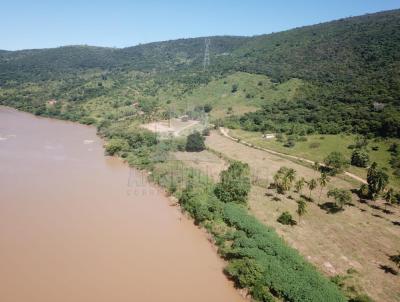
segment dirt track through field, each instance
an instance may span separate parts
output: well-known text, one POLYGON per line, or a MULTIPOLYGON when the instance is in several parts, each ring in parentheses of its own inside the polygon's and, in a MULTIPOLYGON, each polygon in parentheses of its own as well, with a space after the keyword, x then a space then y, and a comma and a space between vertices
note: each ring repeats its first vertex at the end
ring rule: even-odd
MULTIPOLYGON (((219 129, 221 134, 226 137, 234 141, 253 148, 267 152, 273 154, 286 157, 286 158, 293 159, 308 163, 314 165, 315 163, 316 162, 300 157, 286 154, 282 153, 269 149, 256 146, 243 140, 238 141, 240 140, 229 135, 229 130, 226 128, 220 127, 219 129)), ((367 184, 366 180, 356 175, 346 171, 344 173, 345 175, 354 179, 362 183, 367 184)), ((320 163, 321 166, 325 166, 324 164, 320 163)))
MULTIPOLYGON (((284 211, 289 211, 297 221, 298 219, 296 214, 297 204, 295 200, 299 199, 299 194, 291 191, 286 197, 266 188, 273 180, 273 176, 280 167, 284 166, 295 169, 298 177, 303 177, 307 180, 319 178, 319 174, 310 167, 301 164, 283 155, 261 150, 238 143, 234 138, 230 138, 213 131, 206 141, 207 146, 211 149, 221 153, 232 159, 249 163, 253 178, 260 180, 263 185, 253 185, 249 199, 250 210, 260 221, 276 229, 279 234, 311 262, 327 275, 332 276, 339 274, 344 275, 351 268, 357 271, 352 280, 348 281, 350 285, 354 285, 359 291, 368 293, 375 301, 390 302, 400 301, 400 278, 384 272, 382 266, 395 266, 388 260, 388 255, 394 255, 400 248, 400 228, 396 223, 400 223, 400 210, 395 207, 387 207, 392 213, 385 213, 382 201, 363 203, 359 202, 357 196, 353 194, 353 205, 345 207, 344 211, 334 214, 329 214, 318 206, 318 202, 322 204, 332 202, 326 195, 328 189, 336 187, 344 189, 353 189, 358 187, 347 180, 337 177, 332 178, 326 189, 320 191, 319 187, 310 194, 315 202, 307 202, 307 213, 296 227, 285 226, 277 222, 278 216, 284 211), (279 197, 277 201, 272 200, 274 196, 279 197), (292 199, 288 198, 290 194, 292 199)), ((304 195, 309 196, 309 191, 306 186, 303 191, 304 195)))

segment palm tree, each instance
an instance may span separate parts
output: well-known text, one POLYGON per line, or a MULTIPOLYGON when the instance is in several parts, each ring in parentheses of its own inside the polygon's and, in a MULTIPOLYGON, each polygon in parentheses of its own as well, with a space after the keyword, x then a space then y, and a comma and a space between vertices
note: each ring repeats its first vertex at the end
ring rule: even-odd
MULTIPOLYGON (((316 163, 315 161, 312 167, 315 172, 318 172, 319 171, 321 166, 319 162, 316 161, 316 163)), ((314 174, 315 176, 315 173, 314 174)))
POLYGON ((333 197, 335 200, 337 206, 341 209, 343 208, 343 206, 351 201, 351 195, 349 191, 335 188, 336 189, 329 190, 327 196, 329 197, 333 197))
POLYGON ((275 174, 274 174, 273 178, 275 187, 277 188, 279 186, 281 179, 281 174, 277 173, 275 174))
POLYGON ((286 171, 286 175, 285 175, 288 179, 290 184, 292 184, 296 177, 296 171, 292 168, 291 168, 286 171))
POLYGON ((317 186, 317 181, 315 179, 311 179, 308 183, 308 187, 310 191, 309 196, 310 201, 311 199, 311 193, 317 186))
POLYGON ((320 186, 320 190, 318 202, 319 203, 320 201, 323 188, 326 187, 330 180, 329 176, 325 173, 322 173, 320 179, 319 177, 318 182, 320 186))
POLYGON ((305 201, 302 199, 301 198, 298 202, 297 214, 299 215, 299 221, 300 223, 301 216, 305 215, 307 212, 307 208, 306 210, 307 205, 305 201))
POLYGON ((291 184, 289 179, 287 175, 284 175, 282 179, 282 184, 281 182, 282 187, 282 191, 284 192, 290 190, 291 184))
POLYGON ((302 193, 303 188, 305 184, 305 180, 302 176, 295 184, 295 188, 297 192, 301 195, 302 193))

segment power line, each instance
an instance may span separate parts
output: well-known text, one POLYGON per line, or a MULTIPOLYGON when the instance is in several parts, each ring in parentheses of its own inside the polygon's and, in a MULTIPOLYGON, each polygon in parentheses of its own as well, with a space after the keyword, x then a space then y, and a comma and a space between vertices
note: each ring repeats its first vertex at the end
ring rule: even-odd
POLYGON ((205 48, 203 64, 203 70, 205 71, 210 64, 209 48, 211 43, 211 40, 208 38, 206 38, 205 41, 205 48))

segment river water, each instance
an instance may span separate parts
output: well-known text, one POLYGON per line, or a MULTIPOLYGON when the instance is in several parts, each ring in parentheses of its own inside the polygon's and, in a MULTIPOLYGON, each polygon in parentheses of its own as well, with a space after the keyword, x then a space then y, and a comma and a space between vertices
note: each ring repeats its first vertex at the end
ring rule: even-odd
POLYGON ((152 185, 118 159, 105 157, 101 140, 96 136, 94 128, 67 122, 41 118, 0 106, 0 302, 71 302, 174 301, 244 301, 222 273, 223 264, 202 232, 170 205, 170 201, 152 185))

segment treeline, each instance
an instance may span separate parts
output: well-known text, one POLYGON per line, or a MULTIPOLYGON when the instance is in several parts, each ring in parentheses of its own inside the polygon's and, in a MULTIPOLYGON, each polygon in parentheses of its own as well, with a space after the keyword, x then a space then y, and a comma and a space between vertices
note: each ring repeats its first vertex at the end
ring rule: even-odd
POLYGON ((393 104, 389 104, 383 107, 376 107, 380 105, 372 103, 366 104, 345 104, 338 102, 329 102, 306 100, 299 100, 297 101, 285 101, 264 105, 262 109, 255 112, 246 113, 242 116, 230 116, 225 122, 226 126, 233 128, 241 128, 245 130, 252 131, 270 132, 303 135, 315 133, 325 134, 352 133, 358 133, 370 137, 376 136, 387 137, 400 137, 400 111, 397 102, 393 104))
MULTIPOLYGON (((291 248, 278 236, 274 230, 265 226, 248 213, 244 204, 250 186, 249 179, 246 180, 248 166, 238 162, 234 162, 227 171, 222 172, 221 181, 214 187, 213 183, 195 182, 198 178, 190 178, 180 195, 179 203, 195 219, 196 223, 204 226, 212 233, 219 248, 220 255, 229 262, 224 272, 233 279, 238 287, 248 289, 254 299, 258 301, 273 301, 277 298, 287 301, 347 301, 336 286, 327 279, 321 276, 313 266, 308 263, 295 250, 291 248), (223 201, 216 196, 225 199, 223 201), (224 190, 218 189, 222 186, 224 190)), ((168 182, 164 179, 158 183, 168 182)), ((164 178, 171 176, 167 174, 164 178)))

